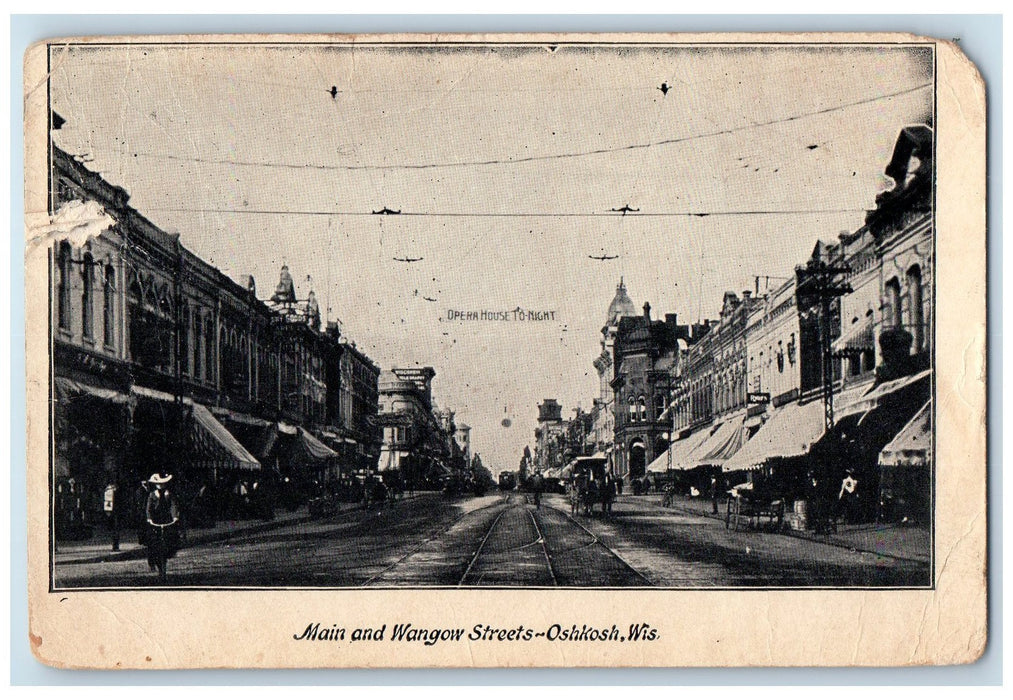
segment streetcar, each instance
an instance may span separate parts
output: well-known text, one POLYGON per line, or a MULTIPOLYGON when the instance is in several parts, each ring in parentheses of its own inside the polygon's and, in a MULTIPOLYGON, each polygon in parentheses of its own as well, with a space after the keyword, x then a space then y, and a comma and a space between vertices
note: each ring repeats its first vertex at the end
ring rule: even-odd
POLYGON ((512 491, 516 486, 516 474, 512 471, 504 471, 499 474, 499 488, 503 491, 512 491))

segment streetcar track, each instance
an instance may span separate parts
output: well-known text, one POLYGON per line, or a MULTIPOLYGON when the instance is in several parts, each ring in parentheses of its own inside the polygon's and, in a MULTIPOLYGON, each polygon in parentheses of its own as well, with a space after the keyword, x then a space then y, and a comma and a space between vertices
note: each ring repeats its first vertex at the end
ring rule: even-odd
POLYGON ((594 533, 590 529, 563 510, 549 504, 547 507, 559 513, 579 527, 592 538, 592 542, 587 545, 575 549, 583 549, 595 543, 598 544, 624 567, 653 588, 657 585, 644 574, 634 567, 613 549, 607 545, 594 533))
POLYGON ((538 525, 537 520, 532 510, 525 508, 531 519, 542 546, 542 550, 546 560, 549 573, 554 587, 558 587, 559 584, 554 571, 551 558, 548 551, 544 535, 538 525))
MULTIPOLYGON (((408 552, 391 564, 375 574, 360 585, 360 587, 366 587, 389 572, 420 551, 429 543, 445 534, 465 518, 474 513, 506 503, 510 499, 507 494, 503 499, 470 511, 466 511, 448 525, 420 542, 408 552)), ((497 519, 502 516, 501 512, 497 519)), ((506 508, 503 512, 510 509, 506 508)))
POLYGON ((510 506, 500 512, 491 524, 472 557, 457 585, 458 587, 462 587, 464 583, 481 554, 487 541, 503 516, 509 511, 519 506, 510 506))
MULTIPOLYGON (((544 534, 538 524, 532 509, 528 508, 531 504, 526 494, 524 500, 521 504, 514 504, 504 509, 491 524, 483 537, 458 583, 457 587, 463 587, 468 577, 483 554, 485 546, 504 515, 513 510, 520 509, 526 512, 531 519, 537 537, 535 541, 520 546, 508 548, 494 553, 500 555, 523 550, 540 543, 553 587, 558 587, 558 582, 547 547, 544 534)), ((486 573, 482 573, 473 585, 478 585, 483 579, 486 573)))

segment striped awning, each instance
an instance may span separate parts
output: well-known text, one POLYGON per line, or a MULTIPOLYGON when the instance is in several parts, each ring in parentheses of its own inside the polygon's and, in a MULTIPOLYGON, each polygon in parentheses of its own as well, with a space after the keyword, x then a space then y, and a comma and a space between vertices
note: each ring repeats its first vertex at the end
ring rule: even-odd
POLYGON ((841 336, 834 340, 832 344, 832 350, 837 353, 845 354, 873 350, 875 349, 875 326, 871 315, 853 324, 843 332, 841 336))
POLYGON ((931 459, 932 427, 932 405, 930 400, 918 412, 915 416, 881 452, 879 458, 879 465, 884 466, 924 466, 930 463, 931 459))
POLYGON ((194 465, 206 468, 233 469, 254 471, 260 469, 261 465, 223 425, 214 417, 209 409, 199 404, 194 404, 192 414, 191 437, 194 465))
POLYGON ((710 438, 716 428, 715 426, 708 426, 699 430, 684 438, 673 443, 670 448, 672 455, 671 464, 671 468, 677 470, 686 470, 691 469, 697 466, 692 460, 692 455, 700 445, 710 438))
POLYGON ((768 459, 777 457, 788 458, 807 454, 812 445, 823 436, 825 428, 824 403, 818 399, 805 404, 789 404, 778 409, 766 423, 736 453, 726 460, 722 466, 725 472, 756 469, 762 466, 768 459))
POLYGON ((740 449, 746 441, 746 430, 743 425, 745 415, 740 415, 721 424, 704 443, 697 448, 689 458, 696 462, 696 466, 720 466, 740 449))
POLYGON ((312 458, 318 460, 325 460, 338 457, 338 453, 327 446, 305 429, 300 427, 298 431, 302 446, 306 453, 312 458))
POLYGON ((884 399, 928 377, 931 373, 931 368, 918 373, 886 382, 850 402, 841 401, 839 410, 835 407, 835 417, 840 418, 861 413, 867 413, 878 407, 884 399))

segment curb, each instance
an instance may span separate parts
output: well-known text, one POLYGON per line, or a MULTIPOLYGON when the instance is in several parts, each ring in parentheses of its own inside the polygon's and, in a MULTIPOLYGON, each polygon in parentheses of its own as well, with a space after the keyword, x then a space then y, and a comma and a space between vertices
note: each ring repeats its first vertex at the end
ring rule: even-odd
MULTIPOLYGON (((330 516, 317 517, 308 514, 297 517, 260 522, 229 531, 193 535, 189 534, 182 550, 193 546, 226 541, 237 536, 253 535, 292 525, 297 525, 319 520, 323 520, 330 516)), ((126 561, 146 558, 147 552, 145 547, 139 546, 130 550, 114 552, 110 550, 107 554, 86 556, 78 558, 54 560, 56 565, 105 563, 110 562, 126 561)), ((359 504, 349 504, 348 508, 342 508, 331 515, 336 515, 355 510, 360 508, 359 504)), ((416 498, 421 494, 406 496, 397 502, 402 502, 416 498)))
MULTIPOLYGON (((301 524, 318 519, 313 516, 306 515, 300 517, 283 520, 268 521, 224 532, 193 535, 188 534, 185 544, 181 549, 189 548, 191 546, 226 541, 236 536, 256 534, 291 525, 301 524)), ((115 552, 110 550, 107 554, 89 556, 71 559, 56 559, 56 565, 102 563, 124 561, 147 558, 147 549, 143 546, 138 546, 126 551, 115 552)))
MULTIPOLYGON (((833 536, 820 536, 790 529, 784 529, 774 534, 779 534, 797 539, 820 543, 856 552, 902 561, 926 565, 931 565, 931 559, 918 558, 914 557, 880 552, 856 546, 848 542, 838 539, 833 536)), ((716 514, 708 512, 698 512, 680 507, 676 504, 669 509, 677 509, 686 514, 704 517, 723 522, 725 518, 720 513, 716 514)))

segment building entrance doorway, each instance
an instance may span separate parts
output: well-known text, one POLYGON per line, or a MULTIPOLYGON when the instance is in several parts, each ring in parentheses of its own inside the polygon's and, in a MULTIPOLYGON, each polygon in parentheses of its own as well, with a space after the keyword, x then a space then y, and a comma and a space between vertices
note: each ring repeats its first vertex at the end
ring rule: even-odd
POLYGON ((646 453, 643 441, 636 441, 630 445, 628 462, 629 466, 629 479, 640 479, 644 476, 646 468, 646 453))

